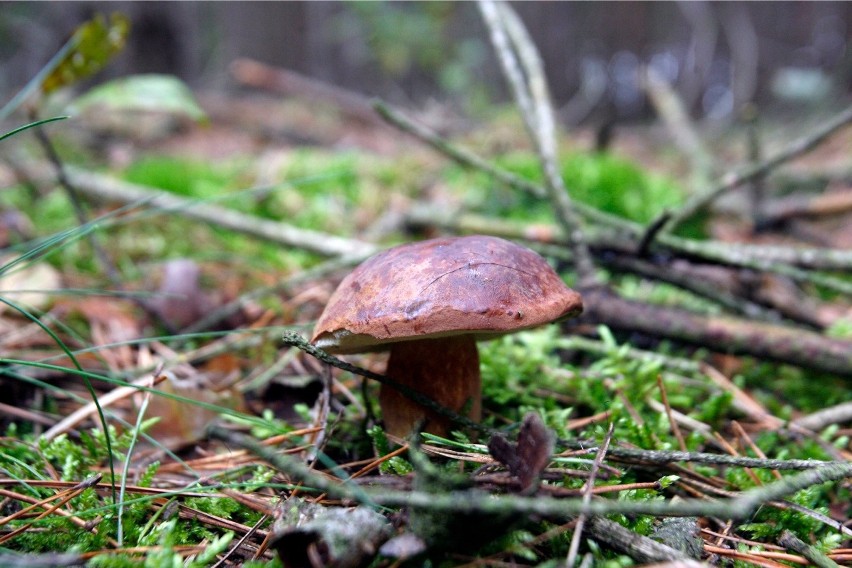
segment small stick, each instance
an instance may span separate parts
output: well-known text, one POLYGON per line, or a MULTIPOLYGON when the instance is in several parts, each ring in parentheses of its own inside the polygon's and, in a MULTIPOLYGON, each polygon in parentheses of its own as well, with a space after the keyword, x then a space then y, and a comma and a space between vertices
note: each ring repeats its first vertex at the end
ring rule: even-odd
MULTIPOLYGON (((757 446, 742 426, 738 421, 734 420, 732 423, 733 428, 741 438, 758 457, 764 459, 767 457, 763 451, 757 446)), ((782 477, 778 470, 771 470, 775 478, 780 480, 782 477)))
POLYGON ((852 402, 846 402, 830 407, 829 407, 792 421, 791 426, 807 429, 816 432, 818 432, 830 425, 850 421, 852 421, 852 402))
POLYGON ((581 289, 600 285, 592 258, 583 234, 580 220, 558 169, 556 151, 555 121, 541 59, 522 22, 508 3, 484 0, 477 5, 490 31, 492 42, 521 112, 525 124, 538 154, 544 172, 548 197, 554 208, 558 220, 565 231, 572 251, 581 289))
POLYGON ((819 568, 839 568, 839 565, 814 547, 807 544, 801 540, 788 530, 784 530, 778 542, 786 548, 804 556, 809 561, 819 568))
MULTIPOLYGON (((670 232, 721 195, 738 187, 743 184, 766 175, 781 165, 814 149, 834 134, 852 122, 852 105, 816 129, 811 133, 793 142, 770 158, 746 168, 741 172, 727 175, 715 186, 699 193, 690 198, 679 210, 673 213, 670 219, 665 225, 663 232, 670 232)), ((653 221, 650 226, 654 225, 653 221)))
POLYGON ((332 257, 374 253, 379 249, 372 244, 352 239, 348 239, 313 230, 303 229, 284 223, 263 219, 221 206, 181 197, 165 191, 130 183, 69 166, 65 168, 68 178, 80 192, 93 198, 122 203, 139 203, 168 212, 179 213, 188 218, 210 223, 272 242, 300 248, 320 255, 332 257))
MULTIPOLYGON (((46 441, 50 441, 59 435, 68 431, 97 411, 97 406, 95 402, 91 402, 78 409, 53 426, 46 432, 42 436, 46 441)), ((131 386, 118 387, 100 397, 99 401, 102 408, 107 407, 120 400, 140 391, 135 386, 145 386, 153 382, 154 386, 166 379, 166 375, 162 374, 154 377, 148 375, 134 381, 131 386)))
POLYGON ((335 357, 310 343, 297 333, 293 332, 286 332, 283 337, 283 343, 295 347, 329 365, 376 381, 383 385, 392 387, 411 400, 434 411, 467 428, 490 434, 492 430, 439 404, 430 398, 407 386, 391 378, 351 364, 335 357))
POLYGON ((463 148, 458 147, 440 136, 432 130, 411 120, 399 111, 389 106, 382 101, 378 100, 373 103, 373 107, 380 116, 392 125, 424 142, 442 154, 452 159, 460 165, 487 173, 501 183, 524 191, 538 198, 544 198, 546 194, 543 188, 506 170, 497 167, 487 160, 463 148))
POLYGON ((735 519, 747 518, 766 503, 814 485, 852 477, 852 463, 833 464, 789 476, 780 481, 739 493, 732 498, 715 501, 700 499, 686 499, 675 502, 659 501, 636 501, 592 500, 585 504, 578 499, 560 499, 537 496, 531 497, 516 495, 493 495, 486 499, 478 498, 464 490, 439 493, 420 491, 402 491, 384 490, 367 492, 355 485, 338 482, 316 473, 292 456, 284 455, 262 445, 251 437, 214 426, 209 431, 210 436, 247 449, 274 467, 296 480, 300 480, 313 489, 338 499, 353 500, 367 504, 400 507, 414 507, 428 510, 454 512, 465 514, 500 514, 511 513, 561 518, 574 515, 643 514, 658 516, 713 516, 735 519))
POLYGON ((658 374, 657 379, 657 384, 661 394, 662 402, 664 406, 667 417, 673 432, 678 442, 679 446, 682 451, 687 451, 686 443, 677 421, 674 418, 663 381, 662 376, 658 374))
MULTIPOLYGON (((609 447, 614 430, 614 422, 610 422, 608 430, 603 443, 599 449, 592 464, 589 475, 582 489, 582 504, 587 505, 591 502, 591 498, 593 494, 594 482, 603 460, 609 447)), ((575 566, 580 542, 585 524, 588 516, 584 513, 578 516, 577 522, 572 536, 566 561, 568 568, 575 566)))
POLYGON ((681 148, 687 155, 692 165, 694 177, 700 180, 709 179, 712 174, 714 167, 711 155, 703 143, 690 119, 689 114, 683 102, 671 85, 651 67, 645 67, 643 86, 649 96, 650 101, 672 135, 677 146, 681 148))

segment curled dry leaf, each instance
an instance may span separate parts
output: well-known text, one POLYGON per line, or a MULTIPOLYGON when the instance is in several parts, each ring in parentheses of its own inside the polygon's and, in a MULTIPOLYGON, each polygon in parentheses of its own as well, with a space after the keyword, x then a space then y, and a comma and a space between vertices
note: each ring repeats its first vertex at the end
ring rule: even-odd
POLYGON ((204 438, 209 424, 218 417, 219 413, 215 410, 173 399, 167 395, 177 395, 201 402, 235 410, 244 410, 244 402, 242 394, 237 389, 229 387, 217 388, 211 382, 211 376, 201 373, 187 379, 177 379, 170 373, 166 373, 167 379, 160 384, 158 390, 163 394, 150 397, 146 418, 160 417, 159 421, 151 427, 148 433, 162 445, 171 449, 180 448, 204 438))
POLYGON ((539 477, 551 460, 552 453, 554 448, 555 436, 544 424, 537 413, 529 413, 524 417, 520 430, 517 444, 513 444, 501 435, 494 435, 488 443, 488 449, 492 456, 507 467, 510 473, 518 479, 521 493, 531 493, 535 491, 538 485, 539 477))

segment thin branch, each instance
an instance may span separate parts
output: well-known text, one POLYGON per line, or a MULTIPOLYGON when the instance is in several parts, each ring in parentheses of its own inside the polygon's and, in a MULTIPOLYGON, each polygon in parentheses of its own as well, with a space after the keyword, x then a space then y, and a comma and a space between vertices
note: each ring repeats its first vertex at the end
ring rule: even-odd
POLYGON ((548 197, 555 210, 557 220, 564 229, 571 247, 580 288, 593 287, 599 285, 593 261, 581 229, 581 223, 559 171, 556 148, 555 122, 543 68, 540 58, 521 21, 508 3, 483 0, 478 4, 482 15, 489 29, 492 42, 521 112, 525 124, 538 154, 544 172, 548 197))
POLYGON ((426 510, 460 513, 538 515, 548 518, 562 518, 579 515, 640 514, 659 516, 714 516, 726 519, 746 519, 766 502, 778 499, 814 485, 841 480, 852 476, 852 462, 821 467, 793 475, 771 484, 739 493, 734 498, 711 501, 703 499, 683 499, 679 501, 633 501, 595 500, 585 503, 580 499, 563 499, 538 496, 529 497, 517 495, 488 495, 478 490, 464 490, 435 493, 420 491, 396 491, 385 488, 379 491, 367 491, 356 486, 336 482, 308 468, 297 458, 279 453, 261 444, 253 438, 218 427, 209 429, 210 436, 248 450, 293 479, 304 482, 303 490, 311 489, 338 499, 350 500, 367 504, 400 507, 414 507, 426 510))
POLYGON ((671 566, 682 567, 682 563, 690 560, 686 554, 667 545, 629 530, 617 523, 601 516, 594 516, 590 521, 587 528, 588 532, 593 538, 627 554, 637 562, 644 563, 672 561, 677 562, 671 566))
POLYGON ((223 207, 180 197, 165 191, 126 182, 66 165, 66 175, 80 193, 106 201, 122 203, 136 203, 168 212, 179 213, 185 217, 212 224, 272 242, 303 249, 320 255, 332 257, 370 254, 380 250, 375 245, 354 239, 348 239, 325 233, 296 227, 285 223, 263 219, 223 207))
MULTIPOLYGON (((41 125, 34 128, 35 135, 43 149, 56 174, 57 181, 67 194, 79 224, 82 226, 87 224, 89 220, 76 186, 69 178, 66 172, 66 167, 59 155, 51 139, 41 125)), ((123 287, 123 283, 116 268, 99 241, 96 233, 89 233, 87 237, 98 260, 110 281, 117 287, 123 287)), ((37 116, 33 115, 31 119, 36 120, 37 116)))
POLYGON ((770 158, 746 168, 739 173, 732 174, 727 176, 715 186, 694 195, 678 210, 674 212, 669 220, 665 225, 663 232, 670 232, 721 195, 755 179, 765 176, 781 165, 794 159, 814 149, 834 134, 852 122, 852 105, 816 129, 811 133, 793 142, 770 158))
POLYGON ((701 181, 710 179, 714 168, 711 154, 707 149, 690 120, 689 114, 683 102, 671 85, 651 67, 645 67, 643 77, 643 85, 655 109, 672 135, 677 145, 689 158, 693 172, 693 178, 701 181))
POLYGON ((791 426, 803 428, 817 432, 821 431, 829 425, 852 421, 852 402, 846 402, 837 405, 822 409, 816 412, 797 419, 791 422, 791 426))
MULTIPOLYGON (((582 503, 586 505, 591 502, 595 480, 598 472, 609 447, 614 430, 615 423, 611 421, 603 443, 598 450, 589 473, 589 477, 583 485, 582 503)), ((570 544, 566 562, 568 568, 572 568, 576 563, 580 542, 587 518, 586 514, 581 514, 577 520, 570 544)))
POLYGON ((308 77, 291 70, 270 66, 258 61, 246 58, 238 58, 229 65, 230 74, 241 84, 269 90, 284 95, 301 97, 313 103, 323 102, 333 105, 349 117, 364 123, 376 123, 378 120, 371 106, 369 98, 322 81, 308 77))
MULTIPOLYGON (((625 462, 663 465, 675 462, 686 462, 737 467, 786 470, 802 470, 847 465, 846 462, 835 462, 812 460, 783 460, 742 457, 696 452, 645 450, 611 447, 608 452, 609 456, 625 462)), ((312 345, 297 333, 287 332, 283 339, 285 344, 293 346, 326 363, 346 371, 380 382, 385 382, 391 386, 396 386, 396 382, 384 376, 348 363, 339 359, 312 345)), ((490 435, 495 434, 499 431, 473 422, 466 417, 458 415, 419 393, 403 387, 399 384, 400 392, 419 403, 444 415, 466 427, 475 429, 490 435)), ((593 452, 597 449, 594 443, 574 440, 559 440, 558 443, 570 448, 579 449, 593 452)))
POLYGON ((392 125, 424 142, 442 154, 452 159, 461 166, 478 170, 490 175, 499 182, 514 188, 519 189, 539 198, 546 198, 546 193, 542 187, 501 168, 495 166, 487 160, 466 149, 456 146, 430 129, 408 118, 404 114, 381 101, 377 100, 373 103, 373 107, 380 116, 392 125))
MULTIPOLYGON (((676 462, 697 463, 705 465, 719 465, 735 467, 787 470, 800 470, 819 469, 828 467, 848 465, 848 462, 809 460, 792 460, 766 459, 697 452, 668 451, 658 450, 643 450, 615 447, 609 449, 609 457, 618 461, 658 465, 665 465, 676 462)), ((564 444, 570 448, 593 450, 595 446, 574 441, 568 441, 564 444)))
POLYGON ((582 317, 588 321, 605 324, 613 328, 633 332, 645 333, 701 346, 720 352, 749 355, 846 376, 852 376, 852 342, 824 336, 801 328, 785 327, 750 321, 746 319, 699 314, 682 309, 651 305, 625 299, 606 291, 592 290, 584 294, 585 311, 582 317))
POLYGON ((838 564, 829 558, 815 547, 808 545, 788 530, 784 530, 778 542, 787 549, 802 555, 815 566, 822 568, 839 568, 838 564))
POLYGON ((309 269, 301 271, 270 286, 260 287, 249 291, 215 309, 188 327, 182 330, 182 334, 189 334, 201 332, 210 329, 238 312, 247 305, 256 300, 265 296, 289 291, 294 287, 304 283, 320 279, 343 268, 349 268, 361 262, 371 255, 371 250, 357 255, 333 258, 309 269))
POLYGON ((295 347, 327 364, 346 371, 371 379, 395 389, 411 400, 443 416, 464 427, 487 433, 493 433, 492 429, 486 427, 439 404, 432 399, 413 389, 389 377, 353 365, 333 356, 312 344, 295 332, 286 332, 283 337, 283 343, 295 347))
MULTIPOLYGON (((838 271, 852 271, 852 251, 847 250, 807 247, 793 247, 700 241, 668 235, 659 235, 656 251, 699 259, 724 265, 781 274, 800 282, 816 284, 841 293, 852 294, 852 284, 843 279, 813 272, 813 270, 838 271)), ((470 213, 464 213, 423 206, 412 208, 406 215, 406 222, 412 226, 435 226, 459 233, 471 232, 496 235, 511 239, 525 239, 543 243, 568 244, 561 226, 550 224, 525 225, 470 213)), ((586 237, 593 249, 615 250, 627 254, 636 250, 636 239, 641 237, 640 225, 624 220, 610 222, 612 217, 588 207, 577 208, 592 221, 606 223, 607 227, 590 227, 586 237)))

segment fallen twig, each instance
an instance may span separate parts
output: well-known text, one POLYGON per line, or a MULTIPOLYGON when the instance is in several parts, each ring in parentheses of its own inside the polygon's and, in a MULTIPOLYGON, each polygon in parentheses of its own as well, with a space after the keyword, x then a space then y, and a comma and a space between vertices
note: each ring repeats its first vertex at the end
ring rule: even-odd
POLYGON ((778 326, 742 319, 698 314, 681 309, 646 304, 624 299, 608 291, 592 290, 584 294, 585 311, 582 317, 596 323, 603 323, 616 329, 644 333, 699 345, 721 352, 750 355, 852 377, 852 342, 823 336, 803 329, 778 326))
POLYGON ((811 195, 795 195, 772 201, 765 204, 762 213, 762 220, 765 225, 770 225, 795 218, 839 215, 852 212, 852 191, 830 191, 815 196, 811 195))
POLYGON ((683 499, 679 501, 633 501, 595 500, 585 503, 580 499, 557 499, 539 496, 528 497, 516 495, 491 495, 486 499, 483 492, 461 490, 445 492, 439 494, 416 490, 408 492, 391 490, 369 491, 353 485, 336 482, 308 468, 297 458, 281 454, 261 444, 253 438, 214 426, 208 433, 213 437, 250 451, 283 473, 305 484, 303 491, 310 489, 336 498, 373 505, 412 507, 433 511, 443 511, 459 513, 540 515, 546 518, 563 518, 577 515, 642 514, 660 516, 714 516, 726 519, 747 519, 763 504, 817 484, 841 480, 852 476, 852 463, 832 464, 793 475, 771 484, 739 493, 735 498, 710 501, 703 499, 683 499))
POLYGON ((672 135, 678 147, 686 153, 692 165, 693 177, 700 182, 710 179, 714 168, 711 154, 704 145, 689 117, 686 107, 672 86, 651 67, 645 67, 643 79, 643 86, 648 94, 650 100, 657 112, 672 135))
POLYGON ((818 432, 830 425, 835 424, 852 421, 852 402, 846 402, 837 405, 822 409, 806 416, 797 419, 791 422, 791 426, 802 428, 818 432))
MULTIPOLYGON (((66 175, 80 192, 93 198, 120 203, 136 203, 168 212, 179 213, 185 217, 202 221, 269 241, 298 248, 328 257, 366 255, 377 251, 378 247, 369 243, 296 227, 285 223, 263 219, 223 207, 180 197, 165 191, 126 182, 66 165, 66 175)), ((26 169, 40 175, 34 166, 26 169)))
MULTIPOLYGON (((603 443, 598 450, 589 473, 589 477, 585 482, 582 489, 582 502, 587 505, 591 500, 593 492, 594 483, 596 479, 597 473, 607 453, 612 437, 615 424, 611 422, 603 443)), ((580 543, 587 518, 586 514, 582 514, 578 516, 573 535, 570 543, 569 550, 566 560, 567 567, 571 568, 575 566, 580 543)))
POLYGON ((483 0, 477 5, 489 29, 492 42, 521 112, 523 119, 540 159, 545 179, 548 199, 553 206, 557 219, 567 236, 579 282, 578 287, 582 289, 599 285, 594 264, 583 234, 580 220, 558 168, 556 147, 555 122, 546 80, 539 55, 520 19, 508 3, 483 0))
POLYGON ((786 548, 804 556, 809 561, 814 565, 820 568, 839 568, 839 565, 816 548, 807 544, 793 534, 793 533, 786 529, 782 534, 778 542, 786 548))
POLYGON ((500 182, 513 187, 519 188, 538 198, 543 198, 547 195, 542 187, 501 168, 495 167, 492 163, 468 150, 457 146, 442 137, 432 130, 408 118, 404 114, 381 101, 375 101, 374 106, 377 113, 388 122, 403 131, 412 135, 431 146, 439 152, 451 158, 462 166, 479 170, 487 173, 500 182))
POLYGON ((593 538, 627 554, 636 561, 640 563, 672 561, 676 563, 672 566, 681 566, 681 562, 690 560, 686 554, 667 545, 629 530, 615 522, 600 516, 594 516, 590 521, 587 528, 588 532, 593 538))
POLYGON ((768 174, 781 165, 814 149, 827 139, 852 121, 852 107, 849 107, 816 129, 811 133, 793 142, 770 158, 746 168, 742 172, 724 176, 723 180, 713 187, 699 192, 694 195, 679 209, 673 213, 663 229, 664 233, 670 232, 721 195, 752 180, 768 174))
MULTIPOLYGON (((812 460, 783 460, 742 457, 696 452, 666 451, 658 450, 639 450, 615 447, 611 447, 608 452, 608 456, 617 458, 621 461, 637 463, 664 464, 676 462, 687 462, 717 465, 785 470, 804 470, 842 465, 847 463, 812 460)), ((395 382, 384 376, 341 360, 312 345, 298 334, 294 332, 288 332, 284 337, 284 342, 301 350, 330 365, 370 379, 394 385, 395 382)), ((411 389, 399 388, 402 393, 419 403, 445 415, 465 427, 472 428, 490 435, 497 434, 497 430, 473 422, 466 417, 458 415, 434 402, 416 391, 404 392, 411 389)), ((597 447, 587 441, 572 440, 558 441, 566 447, 594 452, 597 447)))
POLYGON ((280 94, 302 97, 313 102, 324 101, 333 105, 345 113, 349 117, 367 123, 381 122, 372 108, 369 98, 328 83, 307 77, 291 70, 270 66, 248 58, 241 58, 231 62, 230 71, 237 81, 248 86, 269 90, 280 94))
MULTIPOLYGON (((789 274, 795 268, 844 272, 852 270, 852 250, 810 247, 792 247, 711 241, 702 241, 668 235, 660 235, 657 241, 657 250, 732 266, 789 274)), ((568 244, 563 231, 559 226, 551 224, 522 225, 514 222, 491 218, 480 215, 425 206, 412 208, 406 215, 406 222, 413 226, 437 226, 453 232, 490 234, 507 238, 524 239, 547 243, 568 244)), ((618 225, 592 227, 586 239, 593 248, 613 248, 622 252, 634 251, 636 240, 641 236, 640 225, 621 219, 618 225)), ((610 219, 609 215, 584 207, 579 207, 583 214, 589 213, 589 220, 599 222, 598 214, 610 219)), ((817 284, 826 280, 806 275, 791 275, 795 280, 806 281, 810 278, 817 284)), ((827 285, 838 287, 838 291, 852 290, 846 282, 846 287, 832 279, 827 285)))
POLYGON ((443 416, 464 427, 487 433, 494 433, 491 429, 486 427, 439 404, 432 399, 411 388, 396 381, 389 377, 353 365, 333 356, 312 344, 295 332, 286 332, 283 337, 283 343, 295 347, 329 365, 376 381, 383 385, 396 389, 407 398, 443 416))

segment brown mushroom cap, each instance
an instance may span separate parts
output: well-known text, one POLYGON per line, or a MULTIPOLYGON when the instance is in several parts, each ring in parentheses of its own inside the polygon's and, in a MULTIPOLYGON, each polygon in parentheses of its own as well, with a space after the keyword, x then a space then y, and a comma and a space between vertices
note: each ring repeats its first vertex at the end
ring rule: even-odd
POLYGON ((464 334, 485 338, 537 326, 576 315, 582 311, 581 296, 567 287, 542 257, 530 250, 503 239, 487 236, 434 239, 400 246, 382 252, 365 261, 344 279, 330 299, 315 328, 312 342, 322 349, 338 353, 352 353, 376 349, 387 343, 464 334))

